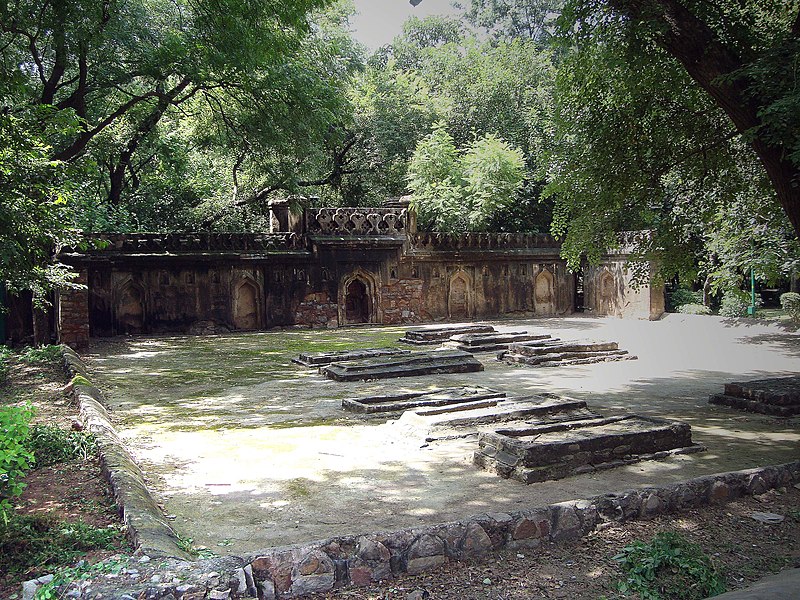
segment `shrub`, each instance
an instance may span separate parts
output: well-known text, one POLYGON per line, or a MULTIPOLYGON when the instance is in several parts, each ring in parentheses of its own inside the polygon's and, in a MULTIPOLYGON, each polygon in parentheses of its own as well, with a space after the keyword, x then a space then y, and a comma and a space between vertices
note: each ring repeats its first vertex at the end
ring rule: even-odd
POLYGON ((53 362, 60 359, 61 355, 61 348, 57 345, 44 345, 37 347, 27 347, 20 351, 19 355, 20 361, 27 363, 44 363, 53 362))
POLYGON ((9 366, 8 364, 8 360, 12 353, 12 351, 6 346, 0 344, 0 385, 4 382, 7 376, 9 366))
POLYGON ((11 514, 5 523, 0 521, 0 572, 12 574, 28 572, 31 568, 44 569, 53 565, 69 564, 88 551, 102 549, 116 549, 122 541, 121 532, 115 528, 97 528, 83 522, 69 523, 62 522, 49 515, 33 515, 11 514))
POLYGON ((683 600, 699 600, 725 592, 723 580, 717 573, 712 561, 699 546, 690 542, 676 532, 663 532, 656 535, 649 544, 637 540, 624 548, 620 554, 614 557, 626 574, 626 580, 619 583, 617 588, 624 594, 631 592, 639 594, 641 598, 656 600, 664 598, 679 598, 683 600))
POLYGON ((29 423, 33 413, 29 407, 0 407, 0 513, 4 521, 7 520, 13 498, 21 494, 24 486, 21 480, 34 462, 34 457, 27 445, 27 441, 29 434, 29 423))
POLYGON ((783 309, 789 316, 794 323, 800 323, 800 294, 793 292, 788 292, 780 295, 780 300, 781 306, 783 309))
POLYGON ((680 312, 680 307, 687 304, 702 304, 702 292, 694 292, 685 288, 678 288, 667 294, 666 303, 667 312, 680 312))
MULTIPOLYGON (((743 317, 748 315, 748 308, 751 304, 751 297, 749 293, 742 290, 735 289, 725 291, 722 298, 719 314, 725 317, 743 317)), ((756 295, 756 307, 762 306, 763 302, 759 295, 756 295)))
POLYGON ((76 431, 66 431, 54 425, 37 425, 31 427, 27 445, 29 450, 33 453, 37 467, 43 467, 74 459, 80 459, 85 460, 96 453, 96 439, 92 434, 76 431))
POLYGON ((710 308, 701 304, 692 303, 688 303, 682 305, 678 307, 677 312, 683 314, 706 315, 712 314, 710 308))

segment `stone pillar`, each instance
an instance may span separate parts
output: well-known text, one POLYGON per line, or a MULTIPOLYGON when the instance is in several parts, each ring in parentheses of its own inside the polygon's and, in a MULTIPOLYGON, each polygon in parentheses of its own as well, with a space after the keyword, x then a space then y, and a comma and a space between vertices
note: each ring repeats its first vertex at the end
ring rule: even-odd
POLYGON ((270 201, 269 205, 270 215, 270 233, 284 233, 286 232, 300 234, 304 233, 304 216, 305 202, 301 199, 278 199, 270 201), (291 210, 292 201, 298 203, 303 209, 298 213, 291 210))
POLYGON ((80 268, 75 282, 85 287, 78 289, 67 289, 59 292, 56 299, 57 325, 59 342, 70 346, 77 351, 85 349, 89 346, 89 304, 88 279, 88 273, 86 268, 80 268))

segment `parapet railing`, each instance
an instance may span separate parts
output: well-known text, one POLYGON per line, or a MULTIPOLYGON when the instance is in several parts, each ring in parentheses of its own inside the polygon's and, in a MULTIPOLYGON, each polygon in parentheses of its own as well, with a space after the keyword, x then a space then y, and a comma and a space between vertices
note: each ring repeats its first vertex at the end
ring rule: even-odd
POLYGON ((470 232, 457 234, 432 232, 428 233, 417 233, 408 237, 413 251, 423 252, 475 250, 511 250, 541 248, 548 248, 559 249, 561 244, 552 236, 544 234, 508 233, 503 234, 470 232))
POLYGON ((403 208, 315 208, 305 210, 305 230, 307 234, 325 236, 381 236, 402 237, 406 236, 408 228, 408 211, 403 208))
POLYGON ((157 253, 237 252, 244 253, 288 252, 306 250, 305 237, 292 233, 151 233, 105 234, 86 234, 87 249, 75 248, 66 249, 65 252, 93 252, 114 251, 129 254, 157 253))

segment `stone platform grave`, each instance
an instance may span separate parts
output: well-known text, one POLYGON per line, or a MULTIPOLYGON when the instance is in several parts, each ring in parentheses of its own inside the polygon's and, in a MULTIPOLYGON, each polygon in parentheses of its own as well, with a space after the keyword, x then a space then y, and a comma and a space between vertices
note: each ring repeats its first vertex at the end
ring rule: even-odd
POLYGON ((505 478, 510 478, 526 483, 539 482, 631 464, 644 460, 662 459, 677 454, 685 454, 706 450, 692 442, 690 426, 686 423, 636 415, 605 418, 595 418, 567 423, 508 427, 481 434, 478 441, 479 448, 474 455, 474 463, 505 478))
POLYGON ((465 402, 445 405, 438 407, 424 407, 408 410, 396 422, 399 427, 410 435, 424 438, 427 442, 476 436, 483 431, 494 431, 499 424, 530 426, 540 424, 548 424, 599 417, 595 413, 589 410, 585 401, 561 397, 554 394, 545 393, 531 396, 488 399, 482 402, 471 403, 465 402))
POLYGON ((620 350, 617 342, 585 342, 563 341, 557 338, 548 338, 539 340, 511 343, 506 351, 500 352, 497 358, 510 364, 517 363, 540 367, 587 364, 603 362, 638 359, 624 350, 620 350))
POLYGON ((358 361, 336 362, 320 367, 320 373, 329 378, 338 381, 353 381, 452 373, 462 373, 484 371, 484 366, 470 353, 454 350, 444 350, 428 352, 414 352, 398 356, 390 356, 371 358, 358 361))
POLYGON ((429 345, 440 344, 446 341, 454 335, 465 334, 492 333, 497 332, 493 326, 485 325, 471 325, 453 326, 445 326, 411 329, 406 331, 404 336, 398 340, 401 342, 416 345, 429 345))
POLYGON ((421 407, 437 407, 455 404, 476 407, 496 404, 498 398, 504 398, 506 393, 479 386, 474 387, 460 387, 436 388, 432 390, 389 395, 370 396, 362 398, 346 399, 342 400, 342 408, 351 412, 371 414, 376 413, 398 412, 421 407))
POLYGON ((708 401, 713 404, 723 405, 747 411, 782 417, 788 417, 800 414, 800 376, 791 376, 725 384, 724 393, 712 395, 708 401))
POLYGON ((495 352, 501 350, 507 350, 511 343, 540 340, 551 339, 551 336, 546 334, 534 335, 530 334, 526 331, 501 333, 497 332, 483 333, 471 333, 452 335, 443 345, 446 347, 473 353, 484 352, 495 352))
POLYGON ((361 349, 338 351, 334 351, 311 353, 301 353, 298 358, 292 359, 294 363, 309 367, 317 367, 337 362, 389 356, 404 355, 411 354, 410 350, 395 348, 370 348, 368 349, 361 349))

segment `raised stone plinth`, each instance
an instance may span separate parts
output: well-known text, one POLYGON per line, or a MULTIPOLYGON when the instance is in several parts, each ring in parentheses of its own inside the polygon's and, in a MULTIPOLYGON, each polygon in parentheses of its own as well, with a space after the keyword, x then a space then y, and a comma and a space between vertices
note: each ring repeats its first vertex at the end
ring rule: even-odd
POLYGON ((715 394, 710 397, 709 402, 713 404, 724 405, 747 411, 776 416, 787 417, 800 414, 800 376, 793 376, 724 384, 724 394, 715 394))
POLYGON ((443 345, 456 349, 473 353, 484 352, 492 352, 508 349, 510 343, 540 340, 551 339, 551 335, 534 335, 530 334, 526 331, 501 333, 496 332, 488 333, 471 333, 454 335, 443 345))
POLYGON ((341 351, 336 351, 312 353, 301 353, 298 358, 291 360, 295 363, 310 367, 317 367, 335 362, 347 361, 389 356, 404 355, 410 354, 410 350, 394 348, 376 348, 372 349, 361 349, 341 351))
POLYGON ((586 402, 547 394, 520 397, 491 399, 480 402, 469 403, 465 402, 446 405, 439 407, 424 407, 406 411, 398 421, 399 426, 418 436, 424 436, 427 441, 461 438, 474 436, 483 431, 495 431, 500 423, 509 426, 513 423, 522 426, 530 426, 593 418, 599 417, 587 408, 586 402))
POLYGON ((507 351, 499 353, 497 358, 508 363, 519 363, 531 366, 561 366, 636 359, 637 357, 629 354, 627 350, 620 350, 616 342, 568 342, 555 338, 548 339, 510 343, 507 351))
POLYGON ((338 381, 353 381, 452 373, 461 373, 482 371, 484 367, 471 353, 454 350, 428 352, 416 352, 394 357, 381 357, 356 361, 332 363, 320 368, 320 373, 331 379, 338 381))
POLYGON ((410 344, 417 345, 426 345, 439 344, 449 339, 454 335, 464 334, 487 333, 495 332, 494 326, 485 325, 465 325, 461 326, 447 326, 424 328, 411 329, 406 331, 404 336, 399 341, 410 344))
POLYGON ((511 427, 480 434, 478 450, 474 454, 474 463, 503 477, 531 483, 630 464, 647 459, 662 459, 674 454, 697 452, 705 448, 692 443, 690 426, 686 423, 636 415, 618 417, 598 418, 566 423, 525 427, 511 427))
POLYGON ((421 407, 438 407, 452 405, 469 405, 473 406, 482 405, 488 400, 495 401, 499 398, 504 398, 506 393, 478 386, 476 387, 460 387, 440 388, 432 390, 391 395, 371 396, 362 398, 346 399, 342 401, 343 409, 353 412, 370 414, 375 413, 398 412, 421 407))

